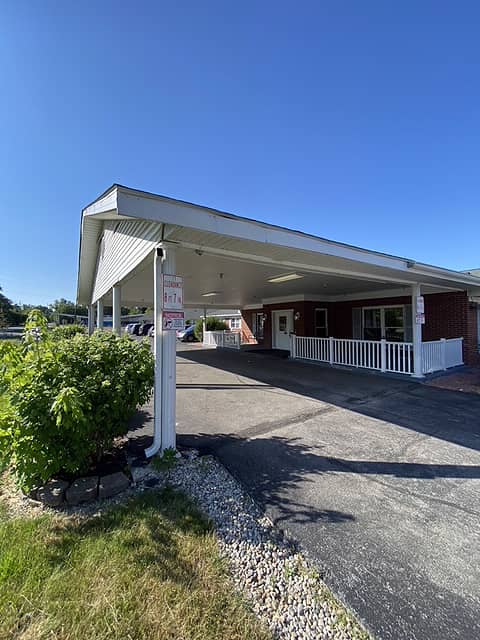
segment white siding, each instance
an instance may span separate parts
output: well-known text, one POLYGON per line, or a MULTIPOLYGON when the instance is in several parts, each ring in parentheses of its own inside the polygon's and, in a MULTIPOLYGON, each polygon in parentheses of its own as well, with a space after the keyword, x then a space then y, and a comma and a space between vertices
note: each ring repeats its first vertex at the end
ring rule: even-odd
POLYGON ((149 253, 161 239, 161 224, 155 222, 122 220, 118 222, 110 221, 105 223, 103 235, 99 243, 97 265, 92 297, 92 304, 106 294, 113 286, 127 276, 149 253))

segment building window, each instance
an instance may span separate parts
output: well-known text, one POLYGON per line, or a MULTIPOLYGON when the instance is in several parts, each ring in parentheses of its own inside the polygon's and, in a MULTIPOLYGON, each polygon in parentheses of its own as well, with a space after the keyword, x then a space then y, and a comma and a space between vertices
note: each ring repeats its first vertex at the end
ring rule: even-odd
POLYGON ((411 305, 394 305, 382 307, 364 307, 360 316, 355 308, 354 310, 353 325, 353 333, 355 339, 360 334, 364 340, 379 340, 384 339, 390 342, 408 342, 412 341, 411 305), (361 320, 361 327, 357 326, 361 320))
POLYGON ((315 337, 325 338, 328 337, 328 324, 327 309, 323 308, 317 308, 314 312, 314 329, 315 337))
POLYGON ((255 337, 257 341, 263 341, 264 337, 264 330, 265 316, 263 312, 258 313, 253 313, 252 318, 252 332, 255 337))
POLYGON ((241 318, 233 318, 231 319, 230 320, 230 329, 233 330, 237 330, 241 329, 241 318))

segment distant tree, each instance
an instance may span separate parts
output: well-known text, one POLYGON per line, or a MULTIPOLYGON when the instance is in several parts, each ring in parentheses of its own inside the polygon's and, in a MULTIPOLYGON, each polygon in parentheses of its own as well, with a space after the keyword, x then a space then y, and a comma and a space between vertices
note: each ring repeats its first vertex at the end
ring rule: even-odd
POLYGON ((83 315, 87 315, 88 311, 86 306, 82 305, 78 305, 74 302, 68 300, 64 298, 61 298, 54 301, 49 307, 50 312, 62 314, 83 315))
POLYGON ((0 285, 0 327, 4 327, 9 326, 16 325, 20 323, 21 315, 16 312, 15 307, 10 299, 8 299, 2 292, 1 294, 2 288, 0 285))

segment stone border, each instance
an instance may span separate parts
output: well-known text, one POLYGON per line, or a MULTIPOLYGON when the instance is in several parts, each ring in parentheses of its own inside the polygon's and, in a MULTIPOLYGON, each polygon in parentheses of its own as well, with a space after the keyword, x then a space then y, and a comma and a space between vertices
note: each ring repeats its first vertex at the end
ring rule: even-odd
POLYGON ((81 504, 88 503, 98 499, 102 500, 110 498, 124 491, 130 487, 130 481, 126 474, 120 471, 103 476, 90 476, 78 478, 71 483, 58 479, 53 479, 32 491, 29 497, 49 507, 54 507, 77 506, 81 504))

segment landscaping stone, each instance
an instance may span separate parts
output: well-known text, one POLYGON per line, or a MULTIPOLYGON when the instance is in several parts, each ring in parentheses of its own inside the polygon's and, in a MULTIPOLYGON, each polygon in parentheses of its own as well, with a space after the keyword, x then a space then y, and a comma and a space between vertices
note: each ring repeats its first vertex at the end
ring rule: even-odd
POLYGON ((68 482, 60 480, 50 480, 44 485, 40 487, 36 490, 36 499, 49 506, 59 506, 64 502, 65 492, 69 485, 68 482))
POLYGON ((275 640, 368 640, 370 636, 329 592, 318 572, 296 548, 292 541, 272 524, 241 486, 213 456, 187 456, 183 458, 172 468, 156 471, 151 467, 151 475, 139 484, 139 490, 152 488, 156 483, 172 485, 183 490, 192 497, 213 522, 221 552, 228 561, 234 583, 249 599, 255 612, 270 629, 275 640))
POLYGON ((101 477, 98 488, 98 494, 100 499, 109 498, 125 490, 130 486, 130 482, 127 476, 122 472, 117 472, 101 477))
POLYGON ((98 491, 98 479, 97 475, 92 477, 86 477, 75 480, 66 491, 66 500, 69 505, 77 505, 81 503, 88 502, 96 499, 98 491))

